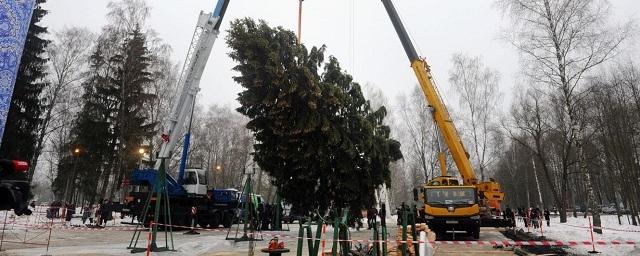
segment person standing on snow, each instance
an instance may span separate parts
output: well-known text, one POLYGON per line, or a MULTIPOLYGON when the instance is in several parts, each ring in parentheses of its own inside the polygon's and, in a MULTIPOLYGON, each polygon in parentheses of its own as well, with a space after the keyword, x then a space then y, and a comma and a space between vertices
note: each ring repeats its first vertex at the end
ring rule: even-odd
POLYGON ((371 207, 367 212, 368 225, 368 229, 372 229, 374 225, 376 222, 376 220, 378 212, 376 208, 375 207, 371 207))
POLYGON ((545 209, 544 214, 544 218, 546 222, 548 227, 550 227, 550 211, 547 209, 545 209))

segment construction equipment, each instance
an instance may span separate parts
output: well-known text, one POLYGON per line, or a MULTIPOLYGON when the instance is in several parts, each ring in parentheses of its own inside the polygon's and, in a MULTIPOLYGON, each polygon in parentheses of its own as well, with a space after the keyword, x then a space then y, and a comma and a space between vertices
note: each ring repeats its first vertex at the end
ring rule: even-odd
POLYGON ((496 226, 507 225, 507 221, 499 217, 500 205, 504 195, 498 183, 492 180, 488 181, 478 181, 460 137, 440 96, 432 79, 429 66, 424 59, 419 57, 397 12, 391 0, 381 0, 398 35, 428 103, 432 109, 432 114, 441 136, 446 144, 463 180, 461 184, 456 177, 447 176, 444 153, 439 154, 442 176, 436 177, 420 188, 414 191, 414 200, 424 200, 424 206, 420 213, 431 229, 437 232, 446 232, 450 233, 465 232, 478 239, 481 225, 486 226, 496 226))
MULTIPOLYGON (((218 227, 221 223, 226 227, 231 226, 233 217, 236 213, 235 208, 239 204, 238 191, 234 189, 207 189, 206 170, 187 168, 187 155, 189 148, 191 123, 188 118, 193 115, 196 95, 200 89, 200 80, 213 46, 218 36, 220 26, 230 0, 219 0, 213 12, 211 13, 200 12, 199 16, 178 84, 179 90, 166 124, 167 130, 162 135, 162 144, 153 168, 141 169, 134 170, 128 182, 136 187, 130 194, 128 199, 134 202, 145 203, 148 192, 165 188, 170 202, 170 217, 171 223, 181 226, 188 226, 192 207, 196 207, 198 224, 203 227, 209 226, 218 227), (184 134, 183 150, 177 180, 166 174, 162 183, 162 188, 157 187, 157 179, 161 165, 170 166, 162 161, 171 160, 171 152, 177 147, 180 137, 184 134), (189 125, 189 131, 185 135, 182 130, 189 125)), ((155 213, 148 211, 146 221, 152 220, 155 213)), ((155 198, 151 198, 151 204, 155 203, 155 198)), ((135 207, 139 210, 145 207, 135 207)), ((165 219, 163 215, 160 219, 165 219)))
POLYGON ((20 216, 24 214, 29 215, 32 213, 28 206, 29 200, 32 197, 30 189, 30 185, 28 179, 28 163, 23 161, 0 159, 0 210, 8 210, 13 209, 16 215, 20 216))

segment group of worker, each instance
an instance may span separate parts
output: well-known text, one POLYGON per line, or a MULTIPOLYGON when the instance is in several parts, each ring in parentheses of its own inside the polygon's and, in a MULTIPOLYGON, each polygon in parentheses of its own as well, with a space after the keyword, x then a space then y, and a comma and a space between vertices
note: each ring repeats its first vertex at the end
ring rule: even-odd
MULTIPOLYGON (((530 207, 525 208, 523 207, 518 207, 516 211, 518 216, 522 219, 524 226, 528 228, 532 227, 537 230, 542 224, 542 217, 545 220, 548 227, 550 226, 550 211, 546 208, 543 212, 537 207, 534 208, 530 207)), ((516 212, 512 211, 508 206, 504 212, 504 218, 511 222, 511 227, 516 227, 516 212)))
POLYGON ((97 227, 101 227, 105 225, 109 220, 113 220, 113 202, 105 198, 102 202, 96 205, 86 205, 82 210, 82 223, 85 224, 88 220, 90 225, 97 227))

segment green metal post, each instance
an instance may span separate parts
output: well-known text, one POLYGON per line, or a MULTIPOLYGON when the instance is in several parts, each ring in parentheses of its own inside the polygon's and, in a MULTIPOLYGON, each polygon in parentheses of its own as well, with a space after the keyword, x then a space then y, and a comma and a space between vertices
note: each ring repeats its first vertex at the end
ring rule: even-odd
POLYGON ((382 254, 383 256, 387 256, 387 237, 386 218, 386 205, 384 204, 380 204, 382 205, 380 217, 381 218, 381 222, 382 240, 383 240, 382 247, 382 254))
POLYGON ((374 245, 374 256, 378 256, 381 255, 380 252, 379 240, 380 238, 378 230, 378 225, 377 221, 374 221, 373 225, 373 229, 374 237, 373 235, 374 245))
POLYGON ((402 240, 403 242, 401 248, 402 246, 402 256, 407 256, 407 211, 406 207, 404 203, 402 203, 402 240))
POLYGON ((303 240, 304 230, 302 222, 302 219, 299 223, 298 241, 297 244, 297 256, 302 256, 303 240))
MULTIPOLYGON (((244 206, 243 219, 243 235, 242 239, 248 239, 247 232, 247 226, 249 219, 250 221, 249 214, 250 216, 252 210, 250 206, 251 206, 252 202, 251 193, 251 175, 250 172, 247 176, 247 180, 245 184, 244 191, 245 202, 244 206)), ((248 225, 252 225, 252 222, 251 224, 248 225)), ((252 218, 251 221, 253 221, 252 218)))
POLYGON ((348 219, 349 209, 347 208, 343 208, 343 216, 340 225, 340 234, 342 234, 341 241, 342 239, 341 246, 341 254, 344 255, 349 255, 350 251, 350 247, 351 245, 349 241, 346 241, 349 239, 348 234, 348 229, 349 231, 348 224, 348 219))
MULTIPOLYGON (((164 193, 165 187, 166 172, 165 171, 165 159, 160 159, 161 161, 160 167, 158 171, 158 177, 156 181, 156 199, 154 213, 154 223, 159 223, 160 208, 162 204, 162 198, 164 193)), ((157 250, 157 242, 156 244, 158 225, 152 225, 152 240, 150 244, 150 250, 153 251, 157 250)))
POLYGON ((417 209, 415 204, 413 204, 412 209, 410 216, 410 218, 412 226, 412 232, 413 242, 414 249, 416 256, 420 256, 419 253, 419 244, 415 242, 419 240, 419 239, 418 235, 416 231, 416 217, 417 209))
POLYGON ((317 222, 317 226, 316 233, 312 252, 310 249, 310 255, 317 255, 318 253, 322 236, 322 227, 324 223, 321 219, 320 221, 317 222))

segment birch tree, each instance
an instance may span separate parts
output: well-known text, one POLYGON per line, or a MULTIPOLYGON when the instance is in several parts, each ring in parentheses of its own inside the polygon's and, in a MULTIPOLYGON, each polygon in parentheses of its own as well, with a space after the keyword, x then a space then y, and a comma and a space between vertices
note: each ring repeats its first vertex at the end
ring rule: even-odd
POLYGON ((497 71, 485 66, 480 57, 474 57, 459 53, 453 55, 452 60, 453 67, 449 74, 449 80, 459 97, 459 104, 462 111, 462 119, 470 138, 469 137, 472 153, 471 159, 474 163, 474 166, 479 170, 481 181, 485 180, 487 168, 494 162, 496 155, 496 122, 499 116, 497 106, 500 93, 498 87, 500 79, 500 75, 497 71))

